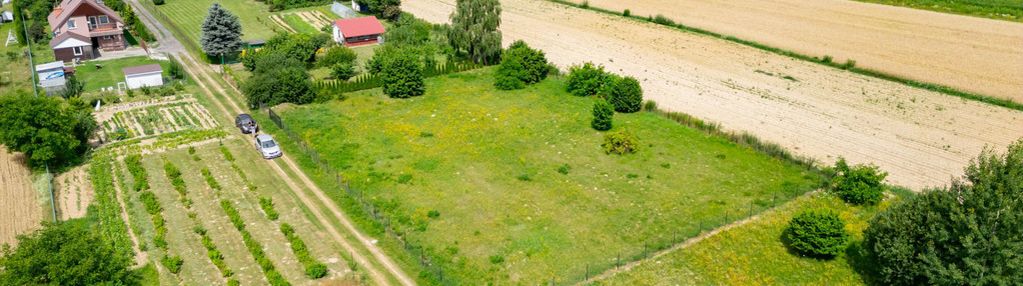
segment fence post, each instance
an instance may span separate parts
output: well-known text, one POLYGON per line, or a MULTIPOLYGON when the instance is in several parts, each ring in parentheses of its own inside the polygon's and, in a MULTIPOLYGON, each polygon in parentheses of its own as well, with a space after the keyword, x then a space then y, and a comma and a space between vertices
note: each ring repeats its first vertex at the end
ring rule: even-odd
POLYGON ((701 233, 703 230, 703 221, 701 218, 699 226, 698 233, 701 233))
POLYGON ((748 217, 752 217, 753 208, 753 204, 754 203, 750 202, 749 209, 749 213, 748 217))
POLYGON ((621 263, 620 264, 621 260, 621 254, 619 251, 617 258, 616 265, 616 269, 618 269, 619 268, 621 263))
POLYGON ((589 263, 587 263, 586 266, 585 276, 583 277, 585 277, 584 281, 588 281, 589 279, 589 275, 588 277, 589 271, 589 263))

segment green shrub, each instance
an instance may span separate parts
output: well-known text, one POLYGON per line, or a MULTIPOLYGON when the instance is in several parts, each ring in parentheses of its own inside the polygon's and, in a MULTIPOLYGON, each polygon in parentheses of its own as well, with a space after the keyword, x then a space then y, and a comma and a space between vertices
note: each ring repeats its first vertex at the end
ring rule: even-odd
POLYGON ((430 210, 427 215, 430 218, 437 218, 440 216, 440 212, 436 210, 430 210))
POLYGON ((845 224, 838 215, 833 212, 824 210, 811 210, 802 212, 791 220, 788 227, 785 231, 784 238, 787 242, 790 248, 803 255, 820 258, 831 258, 838 255, 844 251, 849 240, 849 236, 845 230, 845 224))
POLYGON ((868 165, 859 165, 850 167, 843 158, 839 158, 834 167, 826 170, 832 177, 830 185, 830 190, 848 203, 856 205, 874 205, 878 203, 882 200, 884 194, 885 188, 883 181, 888 174, 881 171, 876 166, 868 165))
POLYGON ((541 81, 547 77, 550 70, 550 66, 545 57, 542 51, 530 48, 524 41, 519 40, 515 42, 504 51, 501 64, 495 73, 495 86, 499 89, 505 90, 520 89, 527 85, 536 83, 541 81))
POLYGON ((597 94, 607 78, 607 74, 604 70, 604 66, 597 66, 592 63, 587 62, 580 66, 572 66, 566 79, 566 88, 568 92, 578 96, 589 96, 597 94))
POLYGON ((631 12, 630 9, 625 9, 622 14, 625 17, 629 17, 631 16, 631 12))
POLYGON ((567 175, 571 169, 571 167, 567 164, 563 164, 557 168, 557 172, 564 175, 567 175))
POLYGON ((347 47, 341 46, 337 46, 327 50, 327 52, 317 61, 317 65, 321 67, 330 67, 334 66, 338 64, 346 63, 352 65, 354 65, 357 59, 357 55, 354 50, 347 47))
POLYGON ((632 77, 621 77, 612 75, 608 77, 608 80, 600 91, 600 95, 608 100, 614 107, 615 111, 625 113, 631 113, 639 111, 642 105, 642 96, 643 92, 638 80, 632 77))
POLYGON ((607 154, 616 154, 621 155, 634 153, 638 151, 638 139, 629 132, 623 130, 604 135, 604 143, 601 145, 607 154))
POLYGON ((646 111, 657 111, 657 104, 656 102, 651 100, 648 100, 643 103, 643 110, 646 111))
POLYGON ((161 264, 168 269, 171 273, 178 274, 180 271, 183 264, 183 260, 178 256, 164 256, 161 260, 161 264))
POLYGON ((346 81, 353 77, 357 75, 357 72, 354 65, 351 63, 338 63, 331 66, 331 76, 336 79, 346 81))
POLYGON ((165 2, 165 0, 152 0, 152 2, 156 5, 163 5, 165 2))
POLYGON ((375 54, 371 64, 371 72, 380 77, 383 83, 383 92, 392 98, 409 98, 425 94, 424 72, 417 55, 410 50, 394 50, 389 52, 385 51, 381 51, 375 54))
POLYGON ((202 175, 205 179, 210 188, 217 191, 221 190, 221 186, 220 185, 213 176, 211 172, 209 169, 205 167, 201 169, 201 173, 202 175))
POLYGON ((661 14, 658 14, 651 20, 655 23, 663 25, 674 26, 677 24, 672 20, 668 18, 661 14))
POLYGON ((267 197, 262 197, 258 200, 262 209, 266 215, 269 220, 276 221, 280 215, 275 210, 273 202, 271 198, 267 197))
POLYGON ((614 113, 613 106, 604 99, 597 99, 594 104, 592 112, 593 116, 591 123, 591 127, 599 131, 604 131, 612 129, 612 121, 614 113))

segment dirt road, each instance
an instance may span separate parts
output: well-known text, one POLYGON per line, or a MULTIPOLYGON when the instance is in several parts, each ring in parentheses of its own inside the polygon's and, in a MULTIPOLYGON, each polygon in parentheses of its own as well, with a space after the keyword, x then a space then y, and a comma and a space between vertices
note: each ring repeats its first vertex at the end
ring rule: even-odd
MULTIPOLYGON (((327 232, 338 244, 344 248, 377 285, 391 285, 391 276, 402 285, 416 285, 415 281, 375 244, 375 240, 359 231, 344 212, 297 166, 287 154, 276 160, 267 162, 300 200, 309 208, 321 225, 325 226, 327 232), (302 184, 297 184, 288 173, 294 173, 302 184), (332 221, 340 222, 343 228, 339 230, 332 221), (358 248, 366 249, 370 255, 363 255, 358 248), (355 242, 349 240, 348 236, 355 237, 355 242), (320 205, 325 206, 326 210, 321 209, 320 205)), ((150 29, 159 32, 160 47, 166 52, 178 57, 188 74, 207 94, 211 102, 227 116, 248 112, 242 108, 244 104, 239 91, 231 86, 226 87, 212 77, 216 74, 209 65, 203 64, 182 49, 179 40, 137 1, 137 0, 127 2, 133 5, 142 20, 150 29)), ((225 118, 229 123, 232 118, 225 118)))
POLYGON ((814 56, 831 55, 840 63, 852 58, 860 66, 926 82, 936 83, 974 92, 1023 102, 1023 24, 1019 23, 948 14, 891 6, 843 0, 645 0, 633 1, 611 0, 591 0, 590 5, 617 11, 628 9, 634 14, 643 16, 662 14, 683 24, 814 56))
POLYGON ((44 218, 43 210, 38 197, 32 185, 31 173, 26 165, 25 158, 22 154, 12 154, 4 147, 0 145, 0 246, 6 243, 15 244, 17 235, 27 233, 39 228, 44 218))
MULTIPOLYGON (((520 38, 546 52, 550 60, 562 67, 587 61, 603 64, 611 71, 637 77, 641 81, 647 99, 657 100, 661 108, 679 111, 723 124, 726 129, 747 131, 769 141, 775 142, 796 153, 830 163, 840 155, 855 163, 873 162, 892 174, 888 181, 916 189, 946 184, 951 176, 961 174, 963 167, 986 146, 1001 148, 1023 136, 1023 113, 863 76, 762 51, 722 40, 538 0, 504 0, 502 26, 505 45, 520 38)), ((403 9, 431 22, 447 22, 455 0, 412 0, 403 2, 403 9)))

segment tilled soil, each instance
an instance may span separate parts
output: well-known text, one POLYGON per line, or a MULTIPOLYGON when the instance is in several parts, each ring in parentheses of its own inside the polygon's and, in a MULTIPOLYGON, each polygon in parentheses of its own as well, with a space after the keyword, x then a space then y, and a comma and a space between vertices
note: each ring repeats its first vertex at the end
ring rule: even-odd
POLYGON ((686 25, 700 28, 818 57, 830 55, 839 63, 851 58, 859 66, 926 82, 936 83, 974 92, 1023 102, 1023 24, 1018 23, 844 0, 642 0, 638 1, 596 0, 588 4, 618 12, 628 8, 635 15, 647 16, 660 14, 686 25))
MULTIPOLYGON (((928 91, 774 54, 722 40, 652 24, 536 0, 504 0, 502 26, 505 44, 521 39, 546 52, 549 60, 562 67, 587 61, 605 65, 610 71, 639 78, 647 99, 656 100, 662 109, 679 111, 722 124, 726 129, 750 132, 763 139, 777 143, 797 154, 812 157, 830 165, 839 155, 854 163, 874 163, 890 173, 889 182, 916 189, 947 184, 952 176, 958 176, 969 161, 986 146, 1001 148, 1023 136, 1023 112, 1017 111, 928 91)), ((403 9, 429 21, 439 23, 448 22, 455 0, 414 0, 404 2, 403 9)))
POLYGON ((12 154, 4 147, 0 145, 0 245, 7 244, 15 244, 17 235, 27 233, 39 228, 43 217, 43 212, 39 198, 32 185, 31 173, 26 164, 24 154, 12 154))

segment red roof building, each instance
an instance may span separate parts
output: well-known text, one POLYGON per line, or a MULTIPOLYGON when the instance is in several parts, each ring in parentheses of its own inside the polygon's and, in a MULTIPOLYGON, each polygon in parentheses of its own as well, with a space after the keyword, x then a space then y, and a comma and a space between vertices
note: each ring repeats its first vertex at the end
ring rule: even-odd
POLYGON ((382 35, 385 33, 385 29, 378 19, 374 16, 335 20, 332 34, 335 41, 346 46, 357 46, 381 43, 383 39, 382 35))

